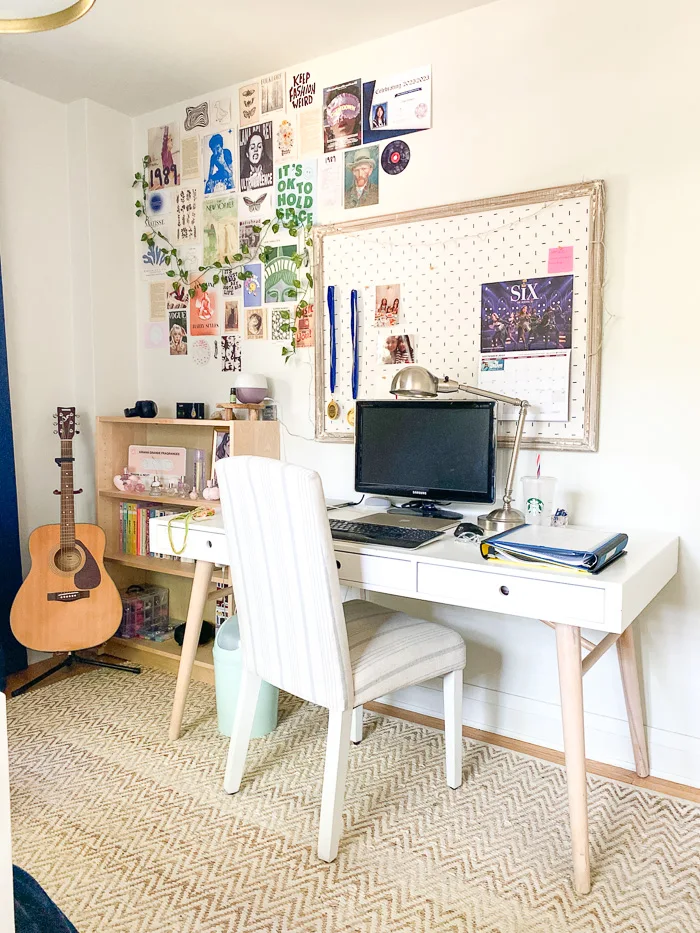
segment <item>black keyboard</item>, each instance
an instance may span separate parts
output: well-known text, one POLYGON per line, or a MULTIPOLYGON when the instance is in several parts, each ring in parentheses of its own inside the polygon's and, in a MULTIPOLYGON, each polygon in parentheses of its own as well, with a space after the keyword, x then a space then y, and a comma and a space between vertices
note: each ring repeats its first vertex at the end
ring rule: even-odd
POLYGON ((345 521, 336 519, 329 520, 332 535, 334 539, 407 548, 416 548, 441 536, 444 532, 406 527, 396 527, 360 522, 345 521))

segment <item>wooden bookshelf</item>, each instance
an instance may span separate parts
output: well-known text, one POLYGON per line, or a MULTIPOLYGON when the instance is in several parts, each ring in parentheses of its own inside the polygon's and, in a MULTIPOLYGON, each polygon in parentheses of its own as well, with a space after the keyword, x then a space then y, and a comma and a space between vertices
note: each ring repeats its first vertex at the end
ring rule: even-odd
MULTIPOLYGON (((119 545, 120 504, 127 501, 152 503, 154 507, 169 506, 183 511, 205 505, 216 507, 217 503, 206 500, 123 492, 113 486, 113 477, 120 474, 127 463, 129 445, 146 445, 175 446, 205 450, 206 477, 210 477, 214 430, 229 430, 231 456, 250 455, 279 459, 280 451, 279 421, 247 421, 152 419, 117 417, 97 417, 96 434, 96 499, 97 523, 103 528, 106 538, 105 560, 108 571, 120 589, 133 584, 155 583, 168 587, 170 594, 170 616, 175 619, 185 619, 195 564, 161 558, 123 554, 119 545)), ((160 643, 145 640, 112 638, 105 649, 114 656, 169 670, 177 670, 180 649, 173 639, 160 643)), ((213 678, 213 668, 208 674, 206 664, 211 665, 211 646, 203 646, 201 679, 213 678), (209 661, 205 660, 208 647, 209 661)), ((214 601, 207 605, 206 619, 213 621, 214 601)), ((229 579, 227 573, 215 573, 216 579, 229 579)))

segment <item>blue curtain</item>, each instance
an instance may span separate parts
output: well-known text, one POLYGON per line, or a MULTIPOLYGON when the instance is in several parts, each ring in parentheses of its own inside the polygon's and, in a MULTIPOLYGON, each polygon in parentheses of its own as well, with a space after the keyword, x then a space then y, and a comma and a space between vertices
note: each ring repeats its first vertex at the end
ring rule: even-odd
POLYGON ((11 632, 9 620, 10 607, 22 581, 16 489, 16 481, 7 358, 7 351, 2 284, 2 272, 0 268, 0 490, 0 591, 0 689, 4 689, 6 675, 27 667, 26 651, 16 640, 11 632))

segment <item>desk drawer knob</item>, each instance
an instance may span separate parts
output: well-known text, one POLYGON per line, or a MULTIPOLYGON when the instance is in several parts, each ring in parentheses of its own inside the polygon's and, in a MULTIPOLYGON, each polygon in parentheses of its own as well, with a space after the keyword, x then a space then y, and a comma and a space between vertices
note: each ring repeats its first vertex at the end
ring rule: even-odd
POLYGON ((212 541, 211 540, 207 540, 206 545, 207 543, 207 547, 211 548, 213 545, 212 541))
POLYGON ((504 585, 503 585, 501 586, 500 586, 499 590, 502 595, 507 596, 509 595, 509 590, 508 586, 504 585))
POLYGON ((336 560, 336 565, 338 570, 339 569, 341 568, 341 564, 339 560, 336 560))

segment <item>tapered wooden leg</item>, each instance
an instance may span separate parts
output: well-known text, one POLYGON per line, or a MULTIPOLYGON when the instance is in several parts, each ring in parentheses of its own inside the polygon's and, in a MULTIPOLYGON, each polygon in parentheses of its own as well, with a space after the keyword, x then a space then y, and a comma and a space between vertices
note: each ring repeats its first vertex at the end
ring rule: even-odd
POLYGON ((168 738, 172 740, 179 738, 188 690, 199 641, 203 616, 214 564, 206 561, 196 561, 195 570, 187 616, 185 634, 182 649, 168 738))
POLYGON ((635 649, 633 629, 631 624, 622 634, 617 642, 618 657, 633 749, 636 773, 643 778, 650 775, 648 748, 643 716, 642 698, 635 649))
POLYGON ((349 751, 350 735, 353 711, 349 710, 343 712, 329 711, 329 719, 318 843, 318 858, 331 863, 337 856, 339 841, 342 830, 342 816, 349 751))
POLYGON ((360 744, 363 736, 363 706, 359 706, 352 710, 351 737, 352 744, 360 744))
POLYGON ((583 691, 580 628, 557 623, 556 635, 568 793, 575 891, 579 894, 587 894, 590 890, 590 868, 584 726, 583 691))
POLYGON ((240 787, 261 685, 261 678, 255 673, 243 668, 227 761, 224 782, 224 790, 230 794, 237 793, 240 787))
POLYGON ((461 786, 463 778, 462 773, 462 713, 463 691, 463 671, 459 669, 444 676, 443 681, 445 733, 446 763, 446 778, 448 786, 455 789, 461 786))

